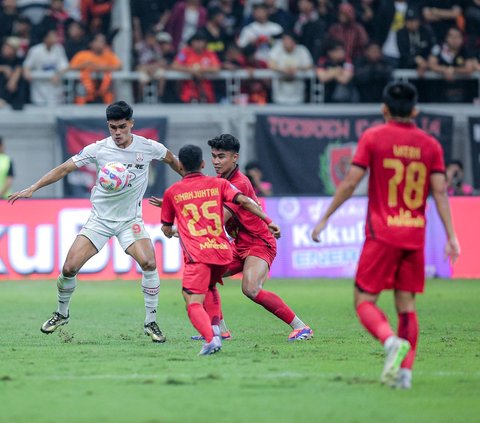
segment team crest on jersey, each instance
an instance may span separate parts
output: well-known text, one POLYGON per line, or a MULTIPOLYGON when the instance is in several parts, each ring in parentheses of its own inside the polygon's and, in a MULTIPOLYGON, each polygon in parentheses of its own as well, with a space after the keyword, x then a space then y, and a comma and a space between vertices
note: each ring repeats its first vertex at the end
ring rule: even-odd
POLYGON ((325 194, 333 194, 340 183, 345 177, 350 166, 356 147, 356 143, 347 143, 343 144, 337 143, 331 143, 326 149, 324 153, 320 155, 319 162, 319 170, 318 175, 322 181, 325 189, 325 194))
POLYGON ((137 152, 136 155, 136 161, 139 162, 143 162, 144 158, 143 153, 141 153, 137 152))

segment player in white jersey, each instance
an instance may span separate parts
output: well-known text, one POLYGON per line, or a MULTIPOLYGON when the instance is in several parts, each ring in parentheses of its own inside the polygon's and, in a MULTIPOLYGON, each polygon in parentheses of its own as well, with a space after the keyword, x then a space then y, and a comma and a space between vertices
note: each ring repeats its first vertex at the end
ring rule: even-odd
POLYGON ((71 246, 57 281, 58 299, 58 309, 42 326, 41 331, 46 334, 53 333, 56 329, 69 322, 69 303, 76 286, 76 275, 85 263, 98 252, 112 236, 116 236, 120 244, 126 253, 133 257, 142 269, 142 289, 144 296, 146 312, 144 331, 155 342, 165 342, 165 338, 156 322, 156 311, 160 284, 152 242, 144 227, 142 216, 142 199, 148 183, 148 168, 151 160, 160 160, 167 164, 176 172, 180 174, 180 165, 176 157, 163 144, 131 133, 134 124, 132 108, 126 102, 120 101, 107 106, 106 113, 110 137, 89 145, 80 152, 46 174, 28 188, 10 195, 8 201, 12 203, 21 198, 30 198, 34 192, 61 179, 74 170, 89 163, 95 163, 99 169, 108 162, 116 161, 126 165, 130 175, 128 185, 118 192, 108 192, 97 182, 92 190, 91 197, 92 209, 90 217, 71 246))

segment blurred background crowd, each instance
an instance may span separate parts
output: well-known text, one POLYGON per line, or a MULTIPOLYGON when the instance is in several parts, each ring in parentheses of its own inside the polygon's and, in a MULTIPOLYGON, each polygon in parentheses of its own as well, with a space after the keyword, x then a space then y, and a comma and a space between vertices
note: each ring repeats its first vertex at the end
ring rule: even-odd
POLYGON ((313 78, 324 87, 324 102, 332 103, 380 102, 384 85, 398 74, 398 70, 411 70, 422 102, 472 102, 479 96, 480 48, 480 0, 396 0, 265 0, 261 2, 254 0, 134 0, 130 1, 131 61, 127 64, 122 63, 120 50, 126 46, 111 44, 121 30, 111 18, 115 0, 2 0, 0 11, 0 107, 22 108, 24 104, 55 105, 64 103, 64 76, 67 71, 78 71, 73 101, 77 104, 110 103, 115 97, 113 79, 116 72, 134 72, 131 79, 137 102, 141 102, 146 88, 154 89, 156 102, 206 103, 225 102, 226 79, 220 71, 250 71, 251 78, 242 80, 240 103, 258 103, 299 104, 307 102, 313 78), (270 70, 274 76, 257 78, 253 70, 270 70), (172 70, 183 74, 183 78, 171 78, 172 70))

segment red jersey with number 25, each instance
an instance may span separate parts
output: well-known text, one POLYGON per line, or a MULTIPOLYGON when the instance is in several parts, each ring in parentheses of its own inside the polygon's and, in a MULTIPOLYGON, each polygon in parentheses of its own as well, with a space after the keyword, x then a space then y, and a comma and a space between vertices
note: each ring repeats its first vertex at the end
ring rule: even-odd
MULTIPOLYGON (((232 218, 227 222, 226 227, 227 232, 235 239, 235 244, 240 245, 249 245, 258 243, 258 241, 268 244, 276 246, 276 241, 265 222, 257 216, 249 212, 236 204, 229 203, 225 205, 232 213, 232 218)), ((227 179, 230 182, 245 195, 251 198, 257 203, 259 202, 249 178, 240 172, 237 166, 227 179)))
POLYGON ((164 194, 160 220, 165 224, 173 224, 176 218, 180 241, 183 249, 185 261, 191 263, 220 264, 229 264, 232 259, 232 251, 228 240, 223 228, 223 205, 225 201, 233 202, 240 193, 235 187, 226 180, 207 176, 199 172, 186 175, 182 180, 172 185, 164 194))
POLYGON ((436 172, 445 173, 442 147, 438 141, 411 123, 402 123, 391 121, 366 130, 360 139, 352 164, 370 169, 368 197, 369 199, 366 226, 366 237, 371 237, 400 248, 412 250, 424 248, 425 239, 425 213, 426 201, 430 188, 430 175, 436 172))

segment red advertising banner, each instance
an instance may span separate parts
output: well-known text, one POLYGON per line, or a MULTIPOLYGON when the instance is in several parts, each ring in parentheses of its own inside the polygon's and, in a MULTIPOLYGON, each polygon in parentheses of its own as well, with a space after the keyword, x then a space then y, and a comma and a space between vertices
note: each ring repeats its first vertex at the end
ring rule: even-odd
MULTIPOLYGON (((81 199, 55 200, 30 200, 18 200, 13 206, 4 201, 0 201, 0 280, 33 279, 50 279, 58 276, 70 246, 89 215, 91 207, 89 200, 81 199)), ((81 271, 81 279, 109 280, 114 279, 140 279, 141 272, 132 258, 124 253, 116 239, 112 239, 96 256, 89 260, 81 271)), ((143 208, 144 221, 155 247, 158 270, 161 278, 180 278, 183 265, 183 258, 178 239, 167 239, 161 231, 160 210, 144 201, 143 208)))

